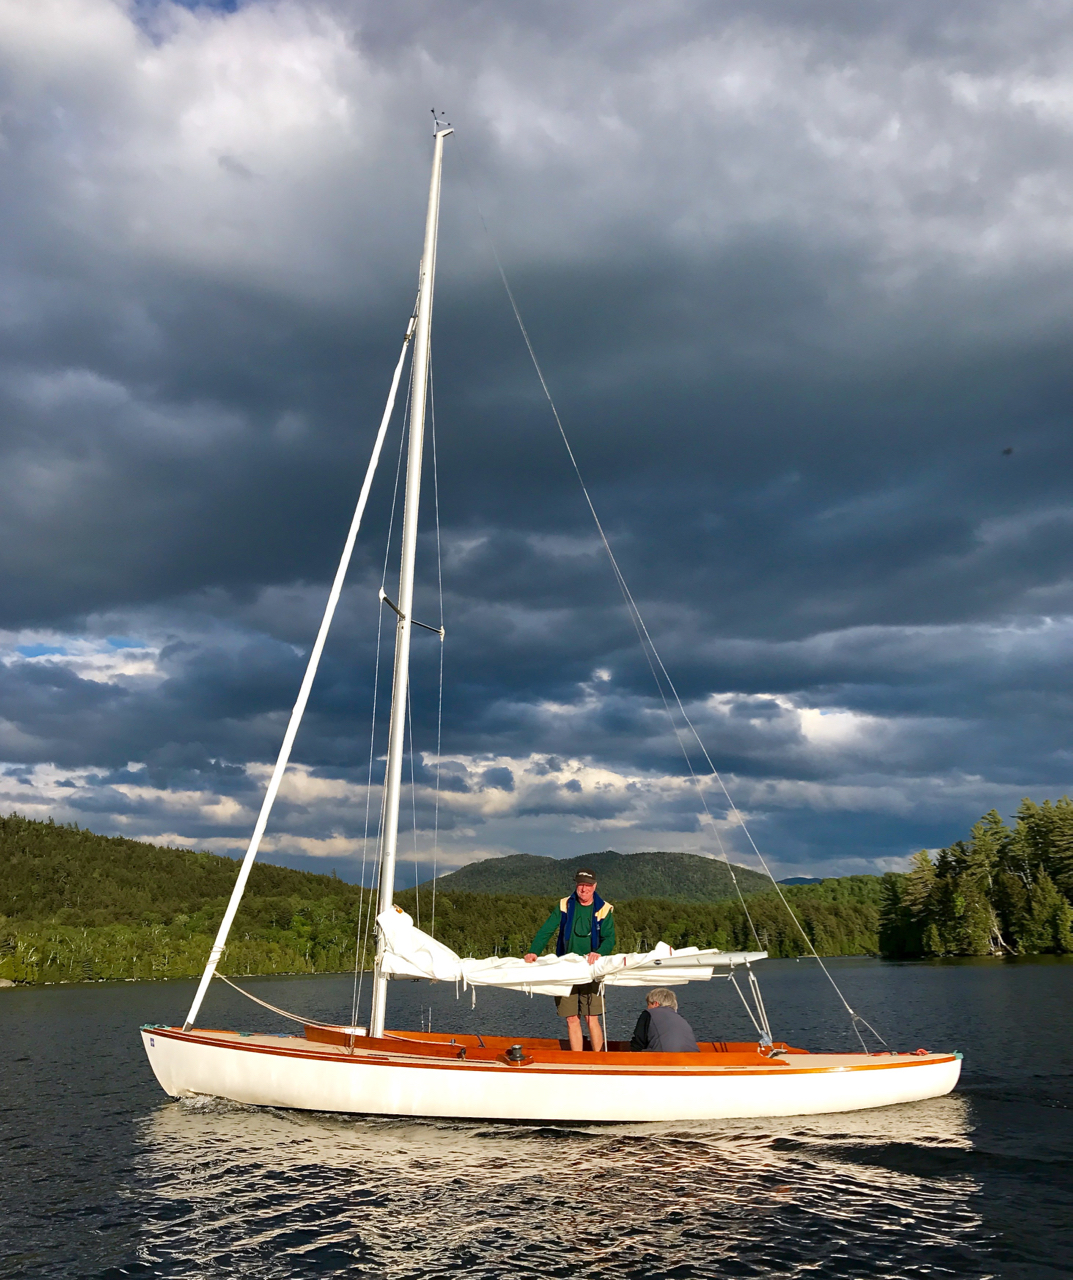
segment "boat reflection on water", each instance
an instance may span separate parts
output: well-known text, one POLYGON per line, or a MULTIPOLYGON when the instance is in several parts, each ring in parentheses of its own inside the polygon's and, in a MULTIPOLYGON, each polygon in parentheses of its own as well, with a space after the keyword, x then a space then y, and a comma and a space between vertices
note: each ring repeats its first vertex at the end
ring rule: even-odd
POLYGON ((183 1272, 186 1259, 203 1275, 230 1274, 432 1276, 462 1268, 476 1276, 571 1274, 636 1276, 709 1275, 796 1274, 822 1263, 825 1277, 882 1273, 914 1277, 951 1266, 956 1274, 973 1274, 985 1232, 973 1203, 979 1188, 973 1175, 970 1106, 965 1098, 953 1095, 924 1103, 803 1120, 614 1126, 542 1126, 364 1119, 243 1107, 206 1099, 166 1105, 143 1124, 139 1163, 146 1263, 183 1272))

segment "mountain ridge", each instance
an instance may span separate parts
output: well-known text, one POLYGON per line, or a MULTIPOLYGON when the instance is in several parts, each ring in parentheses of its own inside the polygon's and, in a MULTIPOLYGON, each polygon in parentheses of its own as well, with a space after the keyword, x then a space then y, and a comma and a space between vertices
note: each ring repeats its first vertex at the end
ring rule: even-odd
POLYGON ((563 859, 527 854, 514 854, 471 863, 420 886, 429 889, 435 883, 437 892, 460 892, 530 896, 562 896, 572 890, 575 871, 585 866, 596 873, 600 895, 611 902, 644 898, 680 902, 717 902, 736 897, 735 878, 743 896, 772 889, 768 876, 735 864, 732 873, 727 862, 697 854, 669 851, 655 851, 624 854, 607 850, 563 859))

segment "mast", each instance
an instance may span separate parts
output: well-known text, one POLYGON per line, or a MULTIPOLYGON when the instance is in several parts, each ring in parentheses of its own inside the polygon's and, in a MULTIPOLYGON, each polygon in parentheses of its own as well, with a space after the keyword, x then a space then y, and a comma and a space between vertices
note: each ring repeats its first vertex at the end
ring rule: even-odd
MULTIPOLYGON (((413 356, 410 430, 405 493, 393 685, 386 768, 378 914, 392 907, 407 713, 411 619, 421 478, 430 339, 444 139, 454 131, 449 127, 440 128, 437 120, 420 278, 413 356)), ((378 962, 374 980, 369 1036, 383 1035, 386 1009, 387 979, 380 974, 378 962)))

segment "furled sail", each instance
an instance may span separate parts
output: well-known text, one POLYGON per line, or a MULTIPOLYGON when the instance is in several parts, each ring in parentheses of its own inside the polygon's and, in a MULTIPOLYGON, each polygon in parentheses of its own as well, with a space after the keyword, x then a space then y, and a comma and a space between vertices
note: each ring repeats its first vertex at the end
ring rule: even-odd
POLYGON ((711 979, 716 968, 725 969, 766 958, 767 952, 726 952, 692 947, 674 950, 661 941, 651 952, 619 954, 599 958, 592 966, 583 955, 545 956, 530 964, 517 957, 463 959, 442 943, 415 927, 411 916, 394 906, 376 917, 384 947, 380 959, 382 975, 460 982, 468 986, 496 986, 528 994, 567 995, 574 985, 598 980, 606 986, 672 986, 711 979))

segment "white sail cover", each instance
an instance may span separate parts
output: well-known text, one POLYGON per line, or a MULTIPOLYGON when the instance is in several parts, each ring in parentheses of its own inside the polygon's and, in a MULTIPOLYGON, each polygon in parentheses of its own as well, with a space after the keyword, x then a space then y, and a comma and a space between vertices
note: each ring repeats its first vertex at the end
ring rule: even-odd
POLYGON ((379 971, 384 975, 460 982, 467 986, 493 986, 517 990, 526 994, 565 995, 576 985, 598 980, 607 986, 673 986, 711 978, 716 968, 726 968, 766 958, 767 952, 725 952, 692 947, 674 950, 662 941, 649 953, 618 954, 602 957, 591 966, 583 955, 544 956, 529 964, 517 957, 465 959, 414 926, 412 918, 396 906, 376 917, 383 942, 379 971))

